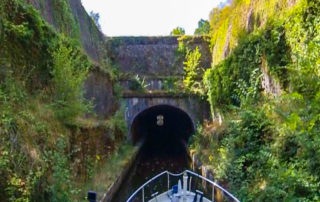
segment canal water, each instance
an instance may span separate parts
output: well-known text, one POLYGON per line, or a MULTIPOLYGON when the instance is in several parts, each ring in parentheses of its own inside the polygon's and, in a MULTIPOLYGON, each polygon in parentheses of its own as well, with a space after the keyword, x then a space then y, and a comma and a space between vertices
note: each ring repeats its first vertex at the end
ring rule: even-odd
MULTIPOLYGON (((156 150, 149 144, 144 144, 140 150, 136 162, 132 167, 129 172, 112 201, 115 202, 122 202, 126 201, 131 194, 143 184, 151 178, 163 171, 167 170, 174 173, 179 173, 185 170, 190 168, 190 163, 191 161, 186 148, 182 143, 176 150, 156 150)), ((166 190, 168 185, 167 182, 167 176, 165 175, 156 182, 151 184, 145 188, 145 201, 148 201, 153 193, 157 192, 161 193, 161 192, 166 190)), ((142 201, 140 192, 137 197, 134 201, 137 202, 142 201)), ((170 179, 171 185, 176 184, 178 179, 170 179)))

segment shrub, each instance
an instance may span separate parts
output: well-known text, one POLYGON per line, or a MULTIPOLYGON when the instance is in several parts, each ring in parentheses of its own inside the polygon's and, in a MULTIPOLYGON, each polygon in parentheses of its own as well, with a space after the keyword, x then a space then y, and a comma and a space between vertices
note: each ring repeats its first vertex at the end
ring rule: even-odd
POLYGON ((193 51, 188 51, 186 55, 186 60, 184 63, 184 70, 185 74, 183 82, 185 87, 186 91, 189 92, 200 95, 204 95, 204 88, 202 84, 201 78, 203 74, 204 70, 204 68, 200 66, 200 62, 201 54, 199 50, 199 49, 198 45, 193 51))
POLYGON ((62 41, 54 51, 53 56, 54 65, 52 73, 53 79, 53 89, 55 97, 54 104, 55 110, 58 117, 65 122, 69 122, 78 116, 82 115, 90 109, 90 105, 84 100, 83 95, 83 90, 82 86, 84 81, 87 76, 88 71, 90 66, 87 59, 82 57, 79 51, 67 46, 62 41))
POLYGON ((129 88, 130 90, 142 92, 146 91, 146 90, 148 86, 148 83, 147 85, 144 78, 140 78, 139 75, 136 75, 131 81, 130 79, 129 88))

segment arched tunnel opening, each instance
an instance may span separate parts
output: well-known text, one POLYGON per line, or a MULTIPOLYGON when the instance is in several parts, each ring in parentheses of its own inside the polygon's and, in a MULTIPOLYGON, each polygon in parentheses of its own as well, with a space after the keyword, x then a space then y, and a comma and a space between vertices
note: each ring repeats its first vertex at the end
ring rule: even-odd
MULTIPOLYGON (((137 115, 132 122, 130 131, 132 140, 134 144, 141 144, 136 160, 129 172, 125 182, 121 186, 113 201, 125 201, 128 196, 149 179, 163 171, 168 170, 174 173, 179 173, 190 167, 190 159, 187 145, 189 139, 194 132, 194 125, 192 120, 188 114, 182 110, 176 107, 168 105, 157 105, 144 110, 137 115)), ((167 188, 167 181, 165 180, 156 185, 158 189, 167 188)), ((176 183, 173 179, 172 183, 176 183)))
POLYGON ((194 132, 194 125, 190 117, 187 113, 180 109, 176 107, 168 105, 158 105, 149 108, 139 113, 134 119, 131 126, 131 135, 132 139, 135 144, 142 143, 141 152, 145 152, 147 154, 157 156, 170 156, 186 154, 188 141, 190 137, 194 132))

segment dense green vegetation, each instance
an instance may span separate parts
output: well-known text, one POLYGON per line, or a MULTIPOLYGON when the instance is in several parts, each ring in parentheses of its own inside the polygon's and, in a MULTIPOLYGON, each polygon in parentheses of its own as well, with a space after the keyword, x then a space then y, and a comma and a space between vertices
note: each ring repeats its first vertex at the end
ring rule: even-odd
MULTIPOLYGON (((191 44, 198 38, 181 36, 175 62, 179 64, 184 59, 184 81, 174 77, 167 77, 164 81, 163 90, 173 93, 195 94, 209 101, 214 121, 199 126, 191 146, 197 153, 202 161, 212 169, 216 180, 225 183, 231 191, 243 201, 320 201, 320 20, 320 2, 316 0, 297 0, 293 6, 286 0, 234 0, 231 5, 220 9, 213 9, 210 15, 210 22, 201 20, 195 34, 208 36, 197 36, 205 43, 209 39, 212 52, 212 67, 208 67, 204 61, 208 58, 200 48, 191 44)), ((97 120, 92 111, 92 103, 83 99, 83 84, 93 66, 93 62, 83 53, 80 40, 79 22, 71 15, 69 4, 64 0, 53 0, 53 21, 55 29, 44 21, 35 9, 21 0, 1 0, 0 5, 0 201, 74 201, 84 200, 85 192, 92 187, 101 193, 114 181, 114 172, 120 172, 117 168, 125 166, 135 149, 131 146, 126 144, 119 146, 124 141, 127 130, 121 109, 107 120, 97 120), (85 115, 90 118, 82 119, 85 115)), ((100 72, 108 75, 113 83, 114 97, 121 98, 121 86, 116 84, 120 76, 118 71, 111 61, 111 56, 101 50, 101 54, 110 56, 100 63, 100 72)), ((133 79, 129 90, 146 91, 145 80, 138 76, 133 79)), ((171 35, 184 35, 183 28, 178 27, 172 31, 171 35)), ((122 40, 113 40, 113 44, 121 44, 122 40)), ((94 14, 93 19, 97 22, 98 16, 94 14)))
POLYGON ((204 69, 203 67, 200 67, 200 62, 201 54, 198 47, 196 47, 194 51, 189 50, 186 55, 186 60, 184 63, 184 67, 185 75, 183 83, 184 83, 185 89, 189 92, 200 95, 201 95, 205 94, 200 90, 203 89, 202 83, 200 78, 203 75, 204 69))
POLYGON ((287 9, 289 1, 285 0, 271 0, 267 1, 263 0, 258 0, 254 1, 250 0, 233 0, 231 6, 226 6, 221 9, 216 8, 211 11, 210 15, 211 39, 211 44, 213 53, 212 57, 214 66, 225 58, 227 50, 233 50, 238 44, 238 39, 254 30, 265 26, 266 22, 271 18, 275 16, 279 16, 283 15, 283 11, 287 9))
POLYGON ((78 21, 72 14, 69 2, 64 0, 56 0, 51 2, 53 7, 51 10, 53 14, 53 19, 52 19, 55 26, 58 30, 59 32, 69 36, 74 39, 76 39, 75 42, 79 43, 80 41, 80 26, 78 21))
POLYGON ((105 164, 106 160, 118 155, 113 152, 123 140, 126 127, 120 112, 97 126, 90 125, 89 121, 80 121, 83 116, 91 111, 92 104, 83 98, 83 83, 93 65, 91 61, 83 52, 78 35, 79 31, 76 22, 70 22, 71 16, 65 1, 54 1, 57 8, 54 9, 56 20, 60 20, 61 34, 57 33, 54 28, 46 23, 32 6, 21 0, 1 0, 0 5, 0 201, 78 201, 84 199, 83 183, 93 180, 95 170, 105 164), (104 136, 109 144, 107 149, 104 143, 99 144, 104 136), (105 137, 106 131, 109 136, 105 137), (99 140, 98 144, 94 139, 99 140))
POLYGON ((191 147, 196 150, 202 161, 211 167, 217 180, 227 183, 232 192, 243 201, 320 201, 320 174, 319 170, 320 146, 320 62, 319 58, 320 46, 320 2, 316 0, 300 0, 293 6, 286 5, 285 1, 275 1, 233 1, 232 5, 219 10, 215 9, 211 17, 211 31, 213 51, 213 66, 205 72, 203 84, 207 93, 214 117, 223 116, 221 124, 218 120, 200 126, 191 147), (237 25, 235 16, 243 12, 247 12, 249 5, 254 8, 255 18, 264 21, 263 25, 255 27, 252 33, 238 32, 234 36, 230 30, 232 36, 227 43, 224 37, 228 34, 228 26, 233 23, 238 30, 245 29, 245 25, 237 25), (272 85, 281 89, 275 92, 262 87, 261 83, 266 76, 273 81, 272 85), (231 54, 224 59, 221 48, 225 43, 231 44, 231 54), (277 17, 273 16, 274 12, 282 10, 277 17))
POLYGON ((208 42, 210 39, 210 37, 206 35, 199 36, 183 36, 179 37, 178 41, 179 41, 177 49, 175 55, 177 63, 182 62, 184 71, 183 79, 180 85, 179 85, 181 89, 177 92, 183 92, 187 94, 193 94, 205 98, 206 94, 206 91, 203 84, 202 79, 205 71, 210 65, 210 54, 208 42))

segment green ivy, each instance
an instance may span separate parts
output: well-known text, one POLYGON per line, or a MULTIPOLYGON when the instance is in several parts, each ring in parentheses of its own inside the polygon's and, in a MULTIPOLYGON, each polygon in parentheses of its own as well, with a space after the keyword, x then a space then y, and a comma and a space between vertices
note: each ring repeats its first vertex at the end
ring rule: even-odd
POLYGON ((320 201, 320 174, 319 170, 320 132, 320 77, 319 70, 320 34, 319 30, 320 26, 320 2, 316 0, 300 0, 282 19, 270 18, 264 28, 243 36, 238 40, 239 44, 227 58, 207 71, 204 76, 204 84, 208 91, 208 99, 213 110, 223 112, 224 121, 222 124, 213 122, 211 126, 204 126, 199 129, 191 147, 197 151, 203 161, 212 166, 216 179, 228 182, 233 193, 242 201, 320 201), (268 71, 270 77, 279 82, 282 91, 279 95, 271 96, 261 89, 261 77, 263 68, 268 71))
POLYGON ((281 87, 286 89, 287 83, 287 67, 291 60, 290 57, 290 49, 286 43, 284 29, 282 25, 277 25, 274 23, 270 23, 269 27, 265 30, 250 35, 240 40, 238 45, 234 50, 229 57, 224 60, 219 64, 206 71, 204 78, 204 82, 208 90, 208 95, 209 101, 212 106, 221 107, 231 105, 239 106, 244 94, 251 94, 252 99, 256 99, 261 90, 259 83, 262 72, 261 71, 262 66, 265 65, 274 79, 281 81, 281 87), (256 92, 243 92, 246 91, 251 91, 253 90, 256 92), (257 83, 253 85, 253 79, 257 83), (263 64, 263 60, 266 60, 265 64, 263 64), (249 87, 251 84, 252 88, 249 87))

